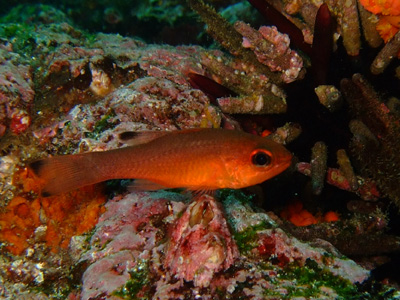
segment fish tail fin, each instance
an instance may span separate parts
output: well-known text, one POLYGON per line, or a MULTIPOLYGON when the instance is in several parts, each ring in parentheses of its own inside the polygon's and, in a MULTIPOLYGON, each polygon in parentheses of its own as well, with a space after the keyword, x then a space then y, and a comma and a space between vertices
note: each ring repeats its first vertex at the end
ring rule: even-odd
POLYGON ((36 161, 29 164, 30 169, 32 170, 39 179, 43 181, 43 187, 41 192, 44 197, 50 196, 73 190, 81 187, 103 181, 102 175, 97 171, 97 167, 94 161, 88 156, 84 154, 72 155, 58 156, 36 161))

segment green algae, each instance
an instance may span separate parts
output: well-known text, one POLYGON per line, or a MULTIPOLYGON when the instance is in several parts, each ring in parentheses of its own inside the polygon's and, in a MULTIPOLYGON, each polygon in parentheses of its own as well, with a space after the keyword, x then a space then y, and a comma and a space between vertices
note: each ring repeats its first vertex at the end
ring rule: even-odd
POLYGON ((253 206, 252 202, 255 196, 253 195, 248 195, 244 193, 244 192, 240 190, 228 189, 221 189, 217 191, 217 198, 222 202, 228 201, 231 197, 238 201, 242 204, 245 205, 249 205, 253 206))
MULTIPOLYGON (((236 231, 232 219, 228 218, 228 222, 233 230, 233 236, 237 244, 239 250, 242 254, 250 252, 253 248, 257 247, 258 236, 257 232, 263 230, 271 228, 271 225, 266 222, 267 221, 262 221, 254 226, 249 227, 242 231, 236 231)), ((232 201, 237 202, 246 207, 251 209, 253 206, 252 200, 254 199, 254 195, 247 195, 240 190, 226 189, 222 189, 218 191, 217 197, 223 203, 225 207, 232 205, 232 201)))
POLYGON ((53 23, 70 22, 65 13, 57 9, 52 6, 44 4, 21 4, 14 7, 4 16, 0 18, 0 22, 5 23, 35 23, 35 22, 48 24, 53 23))
POLYGON ((140 20, 145 20, 149 21, 152 20, 156 20, 159 22, 165 22, 171 26, 179 20, 183 18, 187 13, 181 1, 175 1, 177 0, 169 1, 147 0, 145 1, 140 1, 137 6, 133 8, 131 13, 136 16, 140 20))
POLYGON ((42 283, 31 283, 30 286, 31 290, 39 295, 38 299, 52 299, 57 300, 68 299, 68 296, 75 291, 79 290, 81 287, 81 281, 82 275, 87 266, 85 262, 82 262, 77 264, 63 270, 61 276, 58 276, 56 282, 52 279, 55 274, 47 273, 49 271, 44 271, 44 275, 45 279, 42 283))
POLYGON ((253 249, 258 246, 258 231, 264 230, 268 228, 269 225, 265 222, 262 222, 254 226, 248 228, 241 232, 234 232, 234 238, 240 251, 242 254, 250 252, 253 249))
POLYGON ((151 299, 150 291, 149 291, 151 284, 151 279, 149 275, 149 265, 147 260, 138 260, 135 267, 129 271, 130 276, 130 280, 129 280, 118 290, 112 293, 114 295, 120 297, 123 299, 134 300, 142 300, 151 299))
MULTIPOLYGON (((60 23, 69 21, 64 13, 48 5, 34 4, 36 5, 24 5, 26 4, 14 7, 4 16, 0 18, 0 38, 7 40, 12 44, 13 51, 28 59, 30 59, 34 52, 43 42, 37 41, 42 39, 38 31, 37 24, 60 23)), ((48 44, 46 47, 53 48, 52 44, 48 44)))
MULTIPOLYGON (((242 254, 248 253, 253 249, 258 246, 258 232, 264 230, 274 228, 275 226, 266 220, 262 220, 257 224, 248 227, 242 231, 236 231, 232 219, 228 218, 228 222, 233 230, 233 235, 239 249, 242 254)), ((221 189, 217 195, 219 200, 222 201, 225 207, 232 207, 232 205, 237 205, 233 202, 238 202, 245 207, 251 211, 255 205, 253 203, 254 195, 247 195, 239 190, 225 189, 221 189)))
POLYGON ((337 295, 336 299, 359 299, 359 292, 356 285, 353 284, 349 281, 333 274, 330 271, 321 269, 316 262, 308 258, 304 266, 298 266, 298 264, 294 263, 289 264, 282 270, 278 272, 279 278, 297 282, 295 286, 287 287, 288 294, 283 296, 282 299, 291 299, 294 297, 316 297, 324 293, 320 288, 327 288, 333 290, 337 295))
POLYGON ((0 24, 0 38, 10 41, 12 44, 13 50, 23 56, 29 58, 33 51, 36 49, 37 45, 34 33, 34 28, 32 25, 12 23, 8 23, 6 24, 0 24))
POLYGON ((92 131, 90 132, 85 132, 85 137, 98 140, 103 132, 109 129, 112 129, 119 124, 119 120, 115 120, 113 119, 116 115, 114 111, 111 111, 110 113, 104 116, 98 121, 96 122, 92 131))

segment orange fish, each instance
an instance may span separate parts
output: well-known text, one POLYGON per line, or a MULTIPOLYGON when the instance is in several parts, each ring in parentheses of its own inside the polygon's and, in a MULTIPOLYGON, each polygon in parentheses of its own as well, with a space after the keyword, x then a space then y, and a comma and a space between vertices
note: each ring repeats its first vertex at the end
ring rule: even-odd
POLYGON ((149 131, 145 132, 127 132, 120 135, 121 140, 131 144, 131 146, 109 151, 60 156, 53 157, 33 162, 29 165, 36 175, 44 181, 44 186, 42 192, 44 196, 66 192, 77 188, 111 179, 121 179, 136 178, 133 188, 151 190, 165 188, 185 188, 196 191, 204 191, 225 188, 239 189, 260 183, 282 172, 290 165, 292 156, 283 146, 265 138, 235 130, 215 129, 191 129, 182 131, 162 132, 149 131))

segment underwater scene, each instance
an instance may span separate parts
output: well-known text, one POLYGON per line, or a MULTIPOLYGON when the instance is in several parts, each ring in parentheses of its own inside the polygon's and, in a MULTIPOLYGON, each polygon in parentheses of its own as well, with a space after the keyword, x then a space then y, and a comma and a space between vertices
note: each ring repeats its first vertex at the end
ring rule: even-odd
POLYGON ((297 299, 400 299, 400 0, 83 0, 33 1, 0 0, 0 204, 0 299, 66 299, 71 300, 166 299, 297 299))

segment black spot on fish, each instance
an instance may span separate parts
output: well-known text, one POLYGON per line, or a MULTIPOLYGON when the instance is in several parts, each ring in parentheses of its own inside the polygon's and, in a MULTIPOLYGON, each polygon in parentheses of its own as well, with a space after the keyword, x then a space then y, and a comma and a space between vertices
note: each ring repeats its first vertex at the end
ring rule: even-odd
POLYGON ((128 131, 126 132, 124 132, 119 135, 119 139, 122 141, 127 141, 133 139, 137 137, 139 133, 138 132, 128 131))
POLYGON ((53 194, 43 191, 42 191, 41 195, 44 197, 48 197, 52 195, 53 194))
POLYGON ((37 176, 40 172, 40 171, 44 165, 44 161, 42 160, 37 160, 39 161, 35 161, 29 164, 29 166, 33 171, 37 176))

